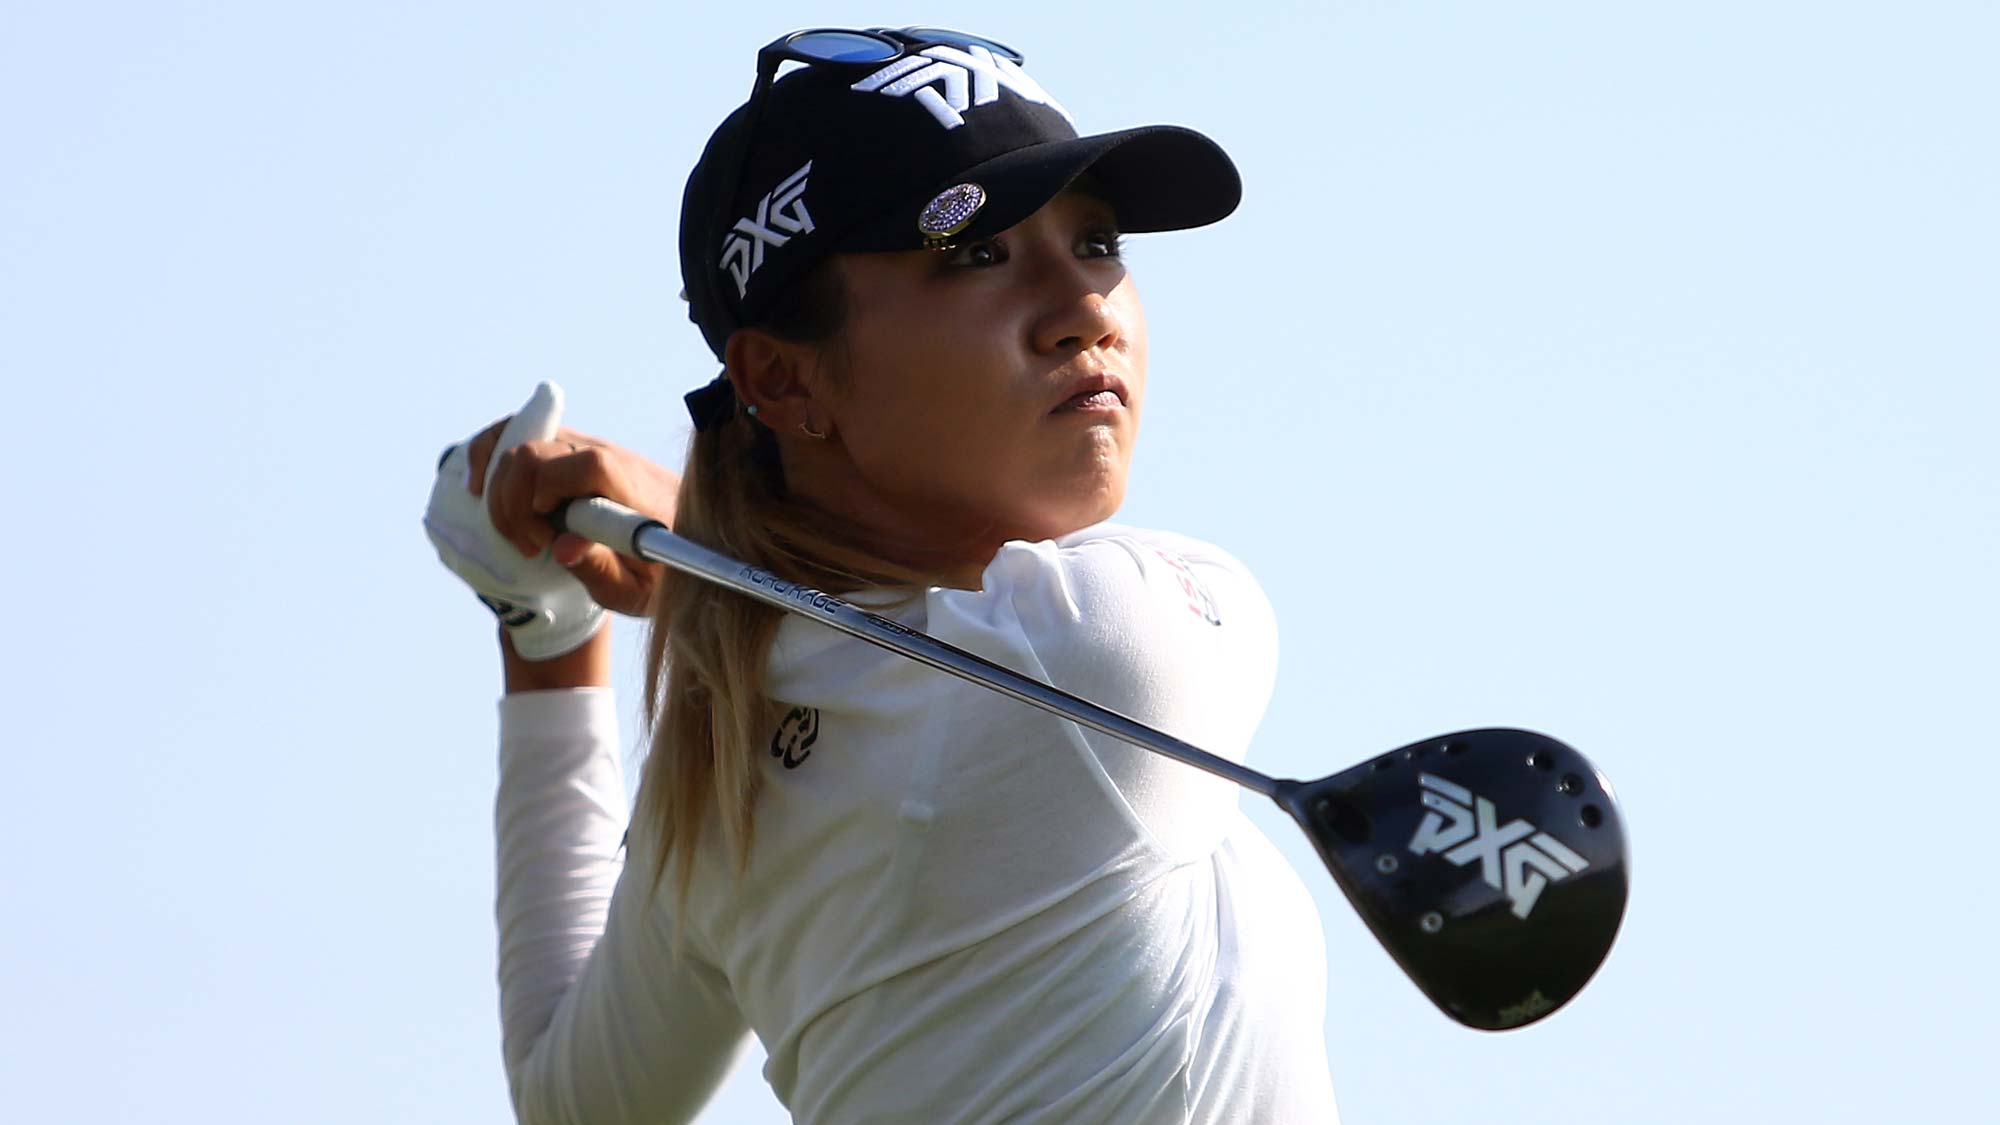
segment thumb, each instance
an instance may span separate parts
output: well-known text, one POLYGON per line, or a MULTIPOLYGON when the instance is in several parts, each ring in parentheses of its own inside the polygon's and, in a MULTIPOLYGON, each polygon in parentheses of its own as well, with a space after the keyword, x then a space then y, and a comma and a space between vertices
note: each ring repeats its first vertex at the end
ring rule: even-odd
POLYGON ((562 532, 556 536, 551 545, 552 554, 559 563, 567 568, 573 566, 589 553, 589 549, 594 545, 592 541, 572 532, 562 532))
POLYGON ((550 547, 553 557, 575 577, 598 604, 613 611, 635 616, 643 614, 650 592, 612 549, 566 531, 559 535, 550 547))
POLYGON ((523 407, 511 417, 501 431, 488 463, 485 484, 490 488, 494 475, 498 472, 501 454, 517 445, 527 442, 552 440, 558 431, 564 406, 564 396, 560 385, 545 380, 539 383, 523 407))

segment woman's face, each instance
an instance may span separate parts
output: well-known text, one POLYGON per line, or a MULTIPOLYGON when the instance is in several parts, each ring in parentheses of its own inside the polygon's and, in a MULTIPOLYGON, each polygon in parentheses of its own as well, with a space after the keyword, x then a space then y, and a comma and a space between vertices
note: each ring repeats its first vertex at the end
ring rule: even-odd
POLYGON ((922 535, 939 551, 955 553, 962 542, 981 565, 1004 540, 1052 538, 1110 517, 1122 502, 1145 390, 1146 331, 1140 299, 1120 258, 1114 213, 1102 200, 1071 190, 997 237, 949 250, 843 255, 837 259, 849 310, 838 348, 844 379, 814 388, 814 406, 838 438, 813 451, 845 464, 801 466, 805 476, 792 478, 823 503, 850 509, 889 540, 922 535))

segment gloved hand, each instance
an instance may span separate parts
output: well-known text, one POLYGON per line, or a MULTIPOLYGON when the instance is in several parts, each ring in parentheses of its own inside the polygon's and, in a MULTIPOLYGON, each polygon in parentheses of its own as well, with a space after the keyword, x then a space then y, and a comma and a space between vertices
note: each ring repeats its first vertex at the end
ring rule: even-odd
MULTIPOLYGON (((547 547, 530 559, 494 529, 483 494, 475 497, 468 489, 470 438, 451 447, 441 460, 424 521, 425 529, 444 565, 466 582, 507 628, 515 651, 529 661, 547 660, 571 652, 589 640, 603 624, 605 613, 575 576, 555 559, 547 547)), ((555 383, 540 382, 526 405, 506 423, 487 468, 487 485, 501 462, 497 454, 523 442, 552 440, 558 431, 563 405, 562 391, 555 383)))

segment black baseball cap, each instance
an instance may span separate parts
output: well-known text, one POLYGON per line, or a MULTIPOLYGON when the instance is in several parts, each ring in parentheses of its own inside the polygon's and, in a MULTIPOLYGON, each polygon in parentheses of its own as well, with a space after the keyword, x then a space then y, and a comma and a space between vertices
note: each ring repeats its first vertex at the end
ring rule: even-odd
POLYGON ((681 264, 689 315, 718 359, 733 331, 760 319, 778 293, 832 253, 941 249, 991 236, 1026 219, 1087 170, 1126 233, 1187 229, 1216 222, 1236 209, 1242 189, 1235 167, 1216 142, 1190 129, 1162 124, 1080 137, 1069 115, 1019 64, 978 46, 911 38, 901 56, 879 63, 813 63, 794 70, 729 115, 712 135, 685 188, 680 233, 681 264))

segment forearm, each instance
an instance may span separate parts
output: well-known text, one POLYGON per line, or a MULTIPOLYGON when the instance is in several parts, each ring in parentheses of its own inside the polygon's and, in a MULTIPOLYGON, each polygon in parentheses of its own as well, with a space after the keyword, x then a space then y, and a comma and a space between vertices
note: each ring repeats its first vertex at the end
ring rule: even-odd
POLYGON ((611 620, 607 619, 602 628, 585 644, 569 653, 546 661, 528 661, 516 652, 506 629, 499 629, 499 642, 502 655, 505 694, 513 694, 529 691, 611 686, 611 620))
POLYGON ((530 1054, 545 1037, 560 1002, 576 981, 605 927, 608 907, 619 872, 618 843, 627 821, 615 705, 608 688, 528 693, 517 691, 500 700, 499 784, 495 804, 498 959, 504 1053, 511 1085, 519 1092, 530 1054))
MULTIPOLYGON (((675 955, 656 913, 662 904, 617 886, 624 868, 619 843, 628 822, 615 697, 607 687, 548 683, 548 691, 520 685, 500 701, 499 786, 495 802, 497 927, 503 1058, 517 1117, 524 1125, 629 1125, 693 1121, 739 1059, 750 1037, 726 977, 690 951, 675 955)), ((647 889, 643 870, 636 890, 647 889)))

